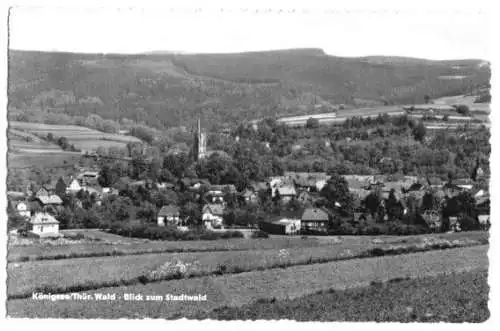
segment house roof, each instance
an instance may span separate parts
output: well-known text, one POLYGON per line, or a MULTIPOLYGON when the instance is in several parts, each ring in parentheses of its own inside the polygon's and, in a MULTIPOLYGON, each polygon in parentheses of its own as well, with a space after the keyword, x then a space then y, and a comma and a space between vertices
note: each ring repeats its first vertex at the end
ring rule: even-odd
POLYGON ((26 197, 26 194, 24 192, 12 191, 8 191, 7 194, 8 197, 11 198, 15 199, 24 198, 26 197))
POLYGON ((318 181, 323 180, 327 180, 330 176, 326 175, 326 173, 322 172, 285 172, 283 176, 292 181, 295 185, 307 187, 314 187, 318 181))
POLYGON ((294 187, 292 186, 288 186, 282 186, 277 188, 278 192, 279 192, 280 196, 285 196, 296 195, 296 191, 294 187))
POLYGON ((329 220, 329 216, 327 212, 322 209, 318 208, 308 208, 304 210, 304 211, 301 218, 302 221, 327 221, 329 220))
POLYGON ((29 223, 34 224, 55 224, 59 223, 52 215, 45 213, 37 213, 31 218, 29 223))
POLYGON ((372 215, 369 213, 367 213, 355 212, 353 216, 354 216, 354 221, 358 222, 361 218, 365 218, 368 221, 372 221, 373 219, 372 215))
POLYGON ((369 185, 368 181, 364 180, 359 180, 355 178, 346 178, 344 177, 348 184, 349 189, 353 190, 364 189, 369 185))
POLYGON ((211 185, 211 190, 225 192, 227 189, 229 192, 230 193, 236 193, 237 191, 235 185, 231 184, 227 184, 225 185, 211 185))
POLYGON ((158 216, 178 216, 180 213, 180 211, 178 207, 174 205, 166 205, 161 208, 158 214, 158 216))
POLYGON ((252 189, 256 191, 268 190, 268 184, 265 182, 253 182, 251 185, 252 189))
POLYGON ((407 191, 418 191, 425 187, 424 186, 422 183, 415 183, 411 184, 407 191))
POLYGON ((456 179, 451 182, 452 184, 457 185, 473 185, 473 183, 472 179, 468 178, 459 178, 461 179, 456 179))
POLYGON ((220 204, 205 204, 203 208, 203 212, 209 212, 214 215, 217 215, 222 216, 224 212, 224 206, 220 204))
POLYGON ((41 196, 37 198, 41 203, 45 205, 50 204, 62 204, 62 202, 61 198, 57 195, 52 195, 48 196, 41 196))
POLYGON ((249 198, 255 195, 255 194, 252 190, 246 189, 242 194, 243 197, 247 197, 249 198))

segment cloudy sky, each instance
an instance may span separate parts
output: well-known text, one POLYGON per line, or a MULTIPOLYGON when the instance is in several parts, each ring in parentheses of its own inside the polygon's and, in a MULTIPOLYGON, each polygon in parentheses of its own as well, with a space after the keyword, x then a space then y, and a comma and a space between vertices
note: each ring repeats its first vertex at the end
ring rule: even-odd
POLYGON ((394 11, 377 12, 361 11, 339 12, 319 10, 306 12, 300 10, 294 13, 260 12, 237 10, 222 13, 218 10, 207 10, 197 13, 193 10, 127 9, 96 9, 15 7, 10 12, 9 48, 28 50, 117 53, 137 53, 153 51, 178 51, 192 53, 218 53, 308 47, 321 48, 329 54, 343 56, 389 55, 441 59, 480 58, 490 60, 492 56, 488 47, 489 19, 483 11, 394 11))

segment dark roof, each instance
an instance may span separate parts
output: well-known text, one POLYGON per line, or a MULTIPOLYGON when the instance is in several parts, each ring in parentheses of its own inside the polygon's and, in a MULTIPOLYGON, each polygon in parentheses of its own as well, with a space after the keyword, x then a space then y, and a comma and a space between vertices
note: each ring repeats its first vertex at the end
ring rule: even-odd
POLYGON ((180 211, 178 207, 174 205, 166 205, 161 208, 158 214, 158 216, 178 216, 180 213, 180 211))
POLYGON ((373 219, 372 215, 369 213, 367 213, 355 212, 353 216, 354 216, 354 221, 358 222, 359 221, 362 219, 364 219, 368 221, 372 221, 373 219))
POLYGON ((301 218, 302 221, 327 221, 329 220, 329 216, 327 212, 322 209, 318 208, 308 208, 304 210, 304 211, 301 218))
POLYGON ((407 191, 417 191, 421 190, 424 186, 423 184, 419 183, 413 183, 408 189, 407 191))
POLYGON ((443 185, 443 189, 450 189, 460 191, 462 190, 462 188, 453 183, 447 183, 443 185))

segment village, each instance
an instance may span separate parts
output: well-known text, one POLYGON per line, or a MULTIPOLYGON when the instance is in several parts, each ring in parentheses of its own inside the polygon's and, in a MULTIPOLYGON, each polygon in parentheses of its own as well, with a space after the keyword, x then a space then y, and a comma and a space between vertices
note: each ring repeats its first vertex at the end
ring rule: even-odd
MULTIPOLYGON (((173 227, 184 232, 195 224, 202 224, 206 230, 221 230, 235 228, 224 222, 228 199, 236 200, 243 205, 257 205, 262 203, 261 198, 266 196, 283 206, 293 204, 297 206, 290 211, 284 211, 263 220, 257 224, 239 224, 236 228, 259 229, 271 234, 284 234, 291 235, 315 231, 327 233, 335 219, 340 218, 356 223, 362 220, 373 221, 379 217, 387 222, 388 214, 380 215, 369 210, 360 208, 351 215, 342 215, 324 207, 317 207, 324 200, 320 193, 332 176, 319 172, 286 172, 281 176, 274 176, 263 182, 256 182, 239 193, 234 185, 212 185, 207 179, 185 178, 176 183, 155 182, 151 180, 133 181, 123 179, 127 187, 136 188, 140 187, 147 190, 186 190, 197 197, 201 203, 201 220, 190 220, 188 216, 182 218, 180 206, 173 204, 164 205, 157 209, 154 219, 149 221, 151 225, 173 227)), ((57 236, 59 231, 58 213, 65 206, 62 197, 69 195, 75 198, 77 206, 83 208, 83 203, 79 198, 86 192, 91 198, 93 205, 101 206, 103 198, 120 194, 116 188, 99 186, 99 169, 82 170, 69 178, 59 178, 51 183, 40 187, 33 186, 25 192, 8 192, 9 206, 29 223, 28 232, 43 237, 57 236)), ((481 167, 477 166, 470 178, 461 178, 447 182, 414 176, 404 176, 396 180, 390 176, 343 175, 350 193, 362 202, 371 194, 379 193, 382 206, 392 193, 402 210, 402 215, 408 213, 407 201, 410 196, 421 203, 426 193, 432 192, 432 196, 441 201, 446 198, 452 198, 463 192, 469 193, 474 199, 476 207, 484 212, 478 212, 477 219, 483 229, 489 225, 489 215, 487 209, 489 202, 489 194, 487 190, 478 187, 479 180, 484 180, 484 173, 481 167)), ((422 215, 426 222, 436 227, 442 222, 440 215, 430 209, 422 215)), ((450 230, 460 230, 456 226, 460 213, 449 217, 450 230)))

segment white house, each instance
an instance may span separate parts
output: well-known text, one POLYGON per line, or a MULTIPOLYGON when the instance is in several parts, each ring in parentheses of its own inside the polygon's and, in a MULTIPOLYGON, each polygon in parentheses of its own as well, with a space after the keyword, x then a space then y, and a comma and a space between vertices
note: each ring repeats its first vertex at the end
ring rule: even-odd
POLYGON ((69 193, 74 193, 79 192, 82 188, 81 184, 80 186, 80 182, 78 179, 74 178, 70 183, 66 189, 66 192, 69 193))
POLYGON ((202 210, 202 220, 206 227, 210 229, 211 228, 218 228, 222 227, 223 221, 223 217, 224 209, 223 205, 217 204, 205 204, 202 210))
POLYGON ((25 202, 19 202, 18 204, 17 202, 16 209, 17 211, 20 216, 29 217, 31 217, 31 212, 27 203, 25 202))
POLYGON ((165 222, 166 224, 179 226, 180 224, 180 212, 178 207, 174 205, 166 205, 168 206, 163 206, 160 210, 158 214, 157 221, 158 226, 165 226, 165 222))
POLYGON ((58 235, 59 231, 59 223, 52 215, 45 213, 37 213, 31 218, 30 222, 30 227, 29 231, 40 236, 51 236, 58 235))

